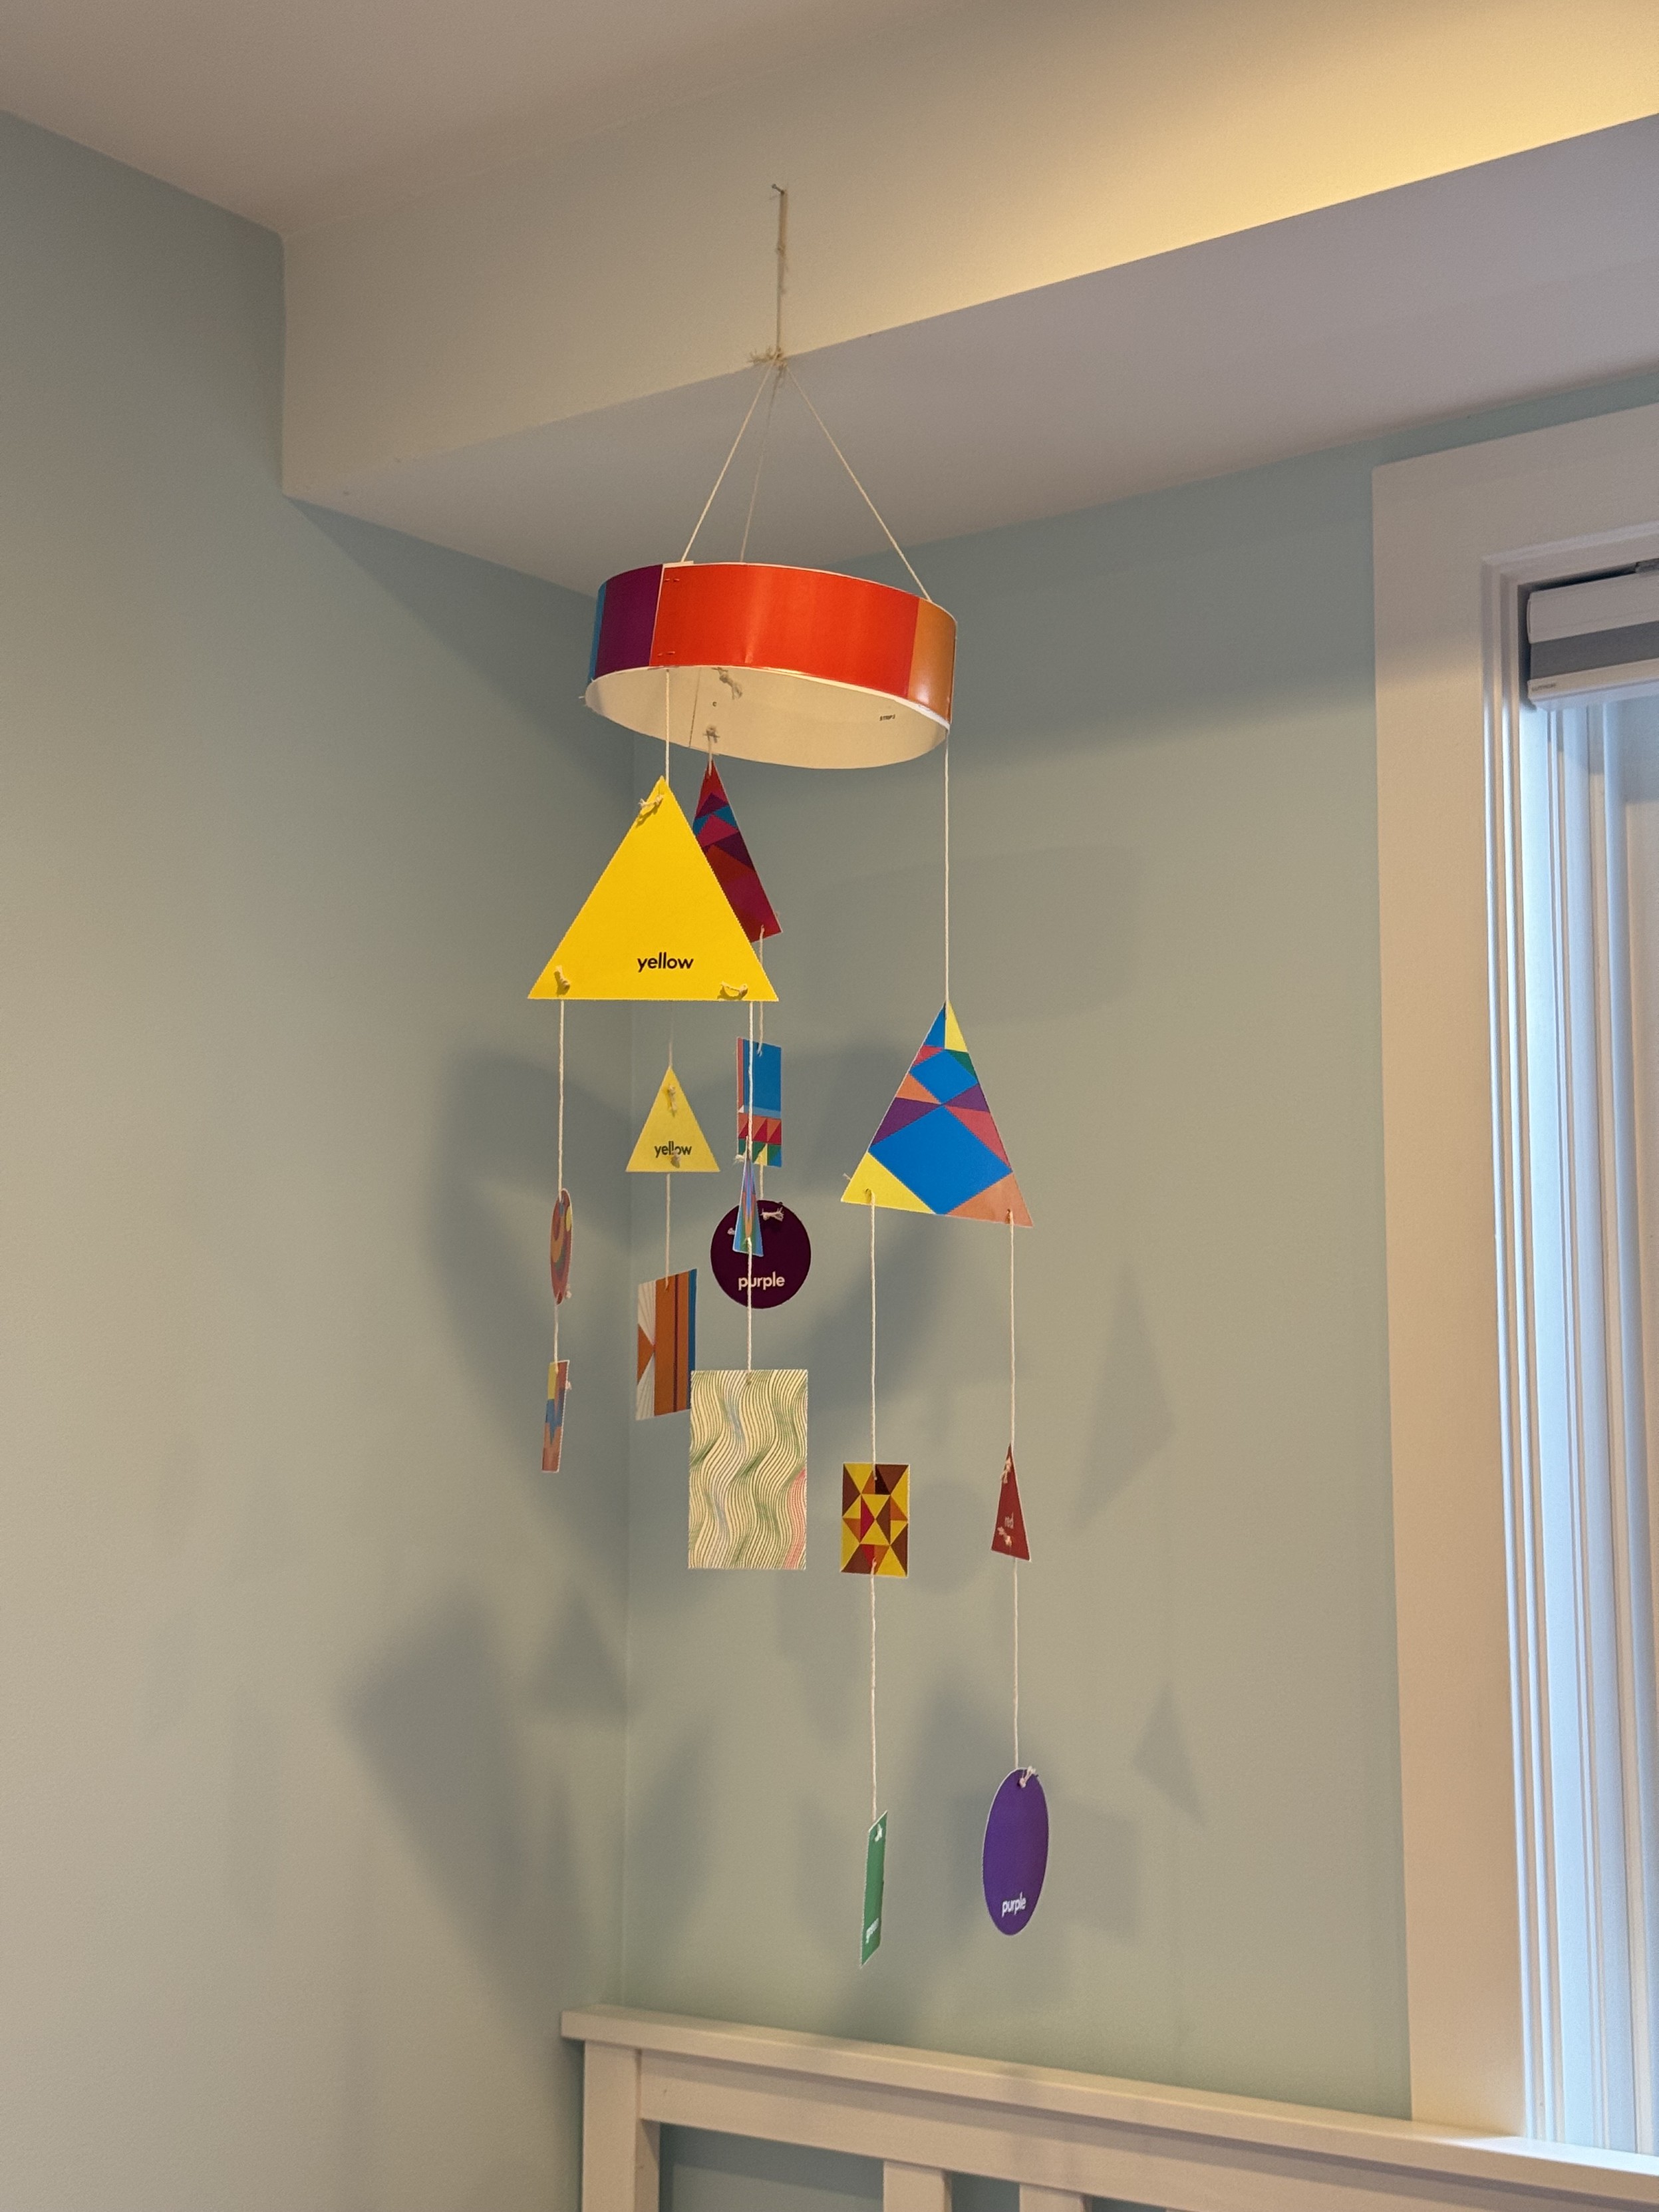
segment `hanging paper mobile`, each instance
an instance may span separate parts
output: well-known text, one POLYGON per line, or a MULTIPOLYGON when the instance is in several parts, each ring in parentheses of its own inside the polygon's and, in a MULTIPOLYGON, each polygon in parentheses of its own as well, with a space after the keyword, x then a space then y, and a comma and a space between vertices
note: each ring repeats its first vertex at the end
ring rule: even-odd
POLYGON ((881 1942, 884 1881, 884 1863, 887 1818, 884 1814, 872 1823, 867 1833, 866 1843, 862 1929, 860 1946, 860 1965, 867 1964, 881 1942))
POLYGON ((562 1304, 568 1295, 573 1219, 569 1192, 561 1188, 552 1212, 550 1237, 550 1261, 551 1285, 556 1304, 562 1304))
POLYGON ((991 1549, 1018 1560, 1029 1561, 1030 1557, 1018 1489, 1012 1449, 1011 1445, 1006 1459, 991 1549))
POLYGON ((568 1363, 559 1356, 560 1309, 569 1293, 573 1221, 571 1199, 564 1185, 565 1008, 560 1005, 558 1025, 556 1180, 558 1192, 551 1214, 550 1234, 550 1273, 554 1301, 551 1358, 549 1366, 541 1465, 543 1473, 557 1474, 561 1466, 568 1363))
POLYGON ((903 1577, 908 1576, 908 1467, 903 1463, 844 1463, 842 1529, 841 1571, 844 1573, 903 1577))
POLYGON ((762 1310, 780 1305, 793 1297, 805 1282, 811 1265, 811 1245, 805 1224, 791 1209, 771 1199, 758 1198, 755 1210, 765 1249, 752 1258, 738 1245, 738 1213, 735 1207, 724 1216, 711 1236, 709 1255, 712 1268, 720 1288, 736 1304, 762 1310))
POLYGON ((765 1165, 782 1165, 781 1048, 740 1036, 737 1041, 737 1156, 765 1165))
POLYGON ((666 781, 660 777, 529 994, 534 999, 714 1000, 753 999, 774 1001, 777 996, 666 781))
POLYGON ((701 708, 715 710, 721 748, 730 755, 799 766, 858 768, 908 760, 937 745, 951 722, 956 626, 951 617, 931 600, 889 586, 820 570, 738 562, 687 562, 635 568, 607 579, 599 596, 586 702, 598 712, 635 732, 691 742, 701 708))
POLYGON ((753 1163, 746 1158, 742 1164, 738 1203, 734 1214, 732 1243, 734 1252, 752 1257, 761 1256, 764 1250, 763 1234, 759 1218, 757 1193, 753 1163))
POLYGON ((927 1033, 866 1152, 846 1185, 842 1200, 921 1212, 1029 1226, 1031 1221, 960 1028, 947 1000, 927 1033))
POLYGON ((999 1931, 1012 1936, 1023 1930, 1037 1906, 1045 1875, 1048 1846, 1048 1817, 1046 1798, 1035 1770, 1021 1765, 1019 1742, 1020 1716, 1018 1574, 1020 1563, 1030 1559, 1014 1457, 1017 1410, 1017 1348, 1014 1224, 1009 1220, 1009 1371, 1010 1440, 1006 1456, 991 1548, 1011 1559, 1012 1648, 1012 1703, 1013 1768, 999 1786, 988 1814, 982 1848, 982 1887, 988 1911, 999 1931))
POLYGON ((1046 1873, 1049 1838, 1048 1807, 1041 1783, 1034 1769, 1017 1769, 1006 1778, 995 1795, 988 1819, 982 1850, 982 1890, 988 1914, 1000 1933, 1012 1936, 1024 1929, 1037 1907, 1046 1873))
POLYGON ((664 1276, 639 1287, 637 1295, 636 1419, 687 1410, 690 1404, 690 1375, 695 1365, 696 1270, 672 1273, 672 1182, 679 1174, 719 1172, 719 1165, 670 1063, 628 1162, 628 1173, 660 1172, 664 1177, 665 1220, 664 1276))
POLYGON ((544 1473, 557 1474, 560 1469, 568 1382, 568 1361, 560 1358, 550 1364, 548 1373, 548 1394, 544 1420, 542 1468, 544 1473))
POLYGON ((796 1569, 804 1567, 806 1537, 806 1437, 807 1376, 805 1370, 700 1370, 692 1375, 689 1565, 694 1568, 796 1569))
POLYGON ((783 341, 787 193, 780 186, 775 335, 744 419, 678 562, 633 569, 608 579, 599 596, 586 701, 596 711, 633 730, 684 743, 699 743, 702 710, 710 710, 728 754, 796 765, 854 768, 910 759, 938 744, 950 724, 955 648, 955 622, 927 597, 907 557, 796 377, 783 341), (694 546, 764 393, 770 394, 748 514, 752 520, 775 402, 786 383, 797 393, 906 569, 921 596, 852 576, 747 562, 748 522, 736 562, 692 563, 694 546))
POLYGON ((746 939, 754 944, 780 933, 781 927, 751 858, 712 755, 708 762, 694 816, 693 830, 732 906, 746 939))
POLYGON ((641 1419, 687 1410, 690 1404, 691 1377, 696 1367, 696 1270, 689 1270, 640 1285, 637 1294, 636 1419, 641 1419))
POLYGON ((719 1173, 720 1164, 706 1139, 672 1065, 667 1069, 629 1159, 628 1173, 719 1173))

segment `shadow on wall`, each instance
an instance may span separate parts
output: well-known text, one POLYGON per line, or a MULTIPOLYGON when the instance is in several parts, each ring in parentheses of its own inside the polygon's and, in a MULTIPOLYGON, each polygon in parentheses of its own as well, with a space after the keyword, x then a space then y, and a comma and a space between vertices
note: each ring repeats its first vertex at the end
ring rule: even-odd
MULTIPOLYGON (((626 1571, 620 1494, 605 1448, 605 1378, 614 1367, 620 1436, 623 1363, 586 1352, 602 1331, 606 1279, 619 1274, 620 1241, 599 1209, 578 1217, 579 1263, 592 1290, 574 1335, 592 1389, 593 1449, 560 1479, 541 1474, 539 1441, 551 1311, 545 1240, 556 1170, 556 1078, 555 1069, 500 1052, 466 1052, 450 1060, 440 1103, 429 1183, 428 1246, 457 1357, 507 1441, 507 1469, 516 1471, 556 1529, 566 1571, 537 1656, 509 1669, 497 1610, 479 1590, 454 1586, 348 1684, 342 1699, 347 1728, 449 1913, 514 2010, 552 2048, 562 2002, 609 1986, 614 1974, 614 1878, 594 1847, 594 1808, 582 1798, 584 1773, 600 1788, 602 1761, 549 1752, 546 1723, 571 1721, 620 1740, 625 1702, 621 1614, 626 1571), (526 1206, 536 1214, 535 1243, 526 1252, 526 1206)), ((602 1190, 622 1158, 622 1116, 590 1088, 567 1084, 567 1152, 577 1148, 586 1181, 602 1190)))
POLYGON ((1162 1382, 1158 1358, 1142 1301, 1132 1277, 1126 1272, 1120 1276, 1101 1359, 1090 1443, 1084 1460, 1085 1473, 1073 1496, 1073 1528, 1086 1528, 1121 1493, 1174 1433, 1174 1419, 1162 1382))
POLYGON ((529 575, 427 544, 393 530, 297 501, 296 509, 500 695, 539 724, 559 714, 562 738, 602 756, 605 774, 617 774, 616 737, 580 708, 580 688, 592 605, 579 595, 529 575))
POLYGON ((1201 1828, 1205 1824, 1205 1811, 1184 1730, 1170 1686, 1166 1684, 1160 1691, 1139 1741, 1133 1762, 1135 1771, 1161 1793, 1169 1803, 1201 1828))
MULTIPOLYGON (((1130 981, 1139 890, 1134 854, 1094 843, 1012 851, 951 861, 951 956, 954 977, 970 980, 974 1004, 995 1010, 998 1021, 1051 1021, 1096 1012, 1124 994, 1130 981)), ((908 939, 925 943, 940 935, 941 866, 932 860, 849 878, 836 891, 840 916, 835 933, 815 939, 804 988, 815 1004, 830 1004, 847 995, 848 976, 881 971, 892 960, 896 917, 903 917, 908 939)), ((888 1097, 901 1070, 890 1072, 888 1097)))
MULTIPOLYGON (((550 1512, 559 1515, 562 1535, 580 1544, 583 1522, 537 1470, 526 1439, 538 1437, 550 1340, 551 1301, 544 1265, 526 1274, 521 1230, 509 1230, 496 1202, 497 1193, 534 1194, 539 1216, 550 1213, 556 1176, 556 1079, 553 1069, 497 1052, 459 1055, 451 1065, 441 1109, 432 1181, 430 1235, 434 1266, 459 1352, 550 1512)), ((566 1158, 583 1161, 581 1189, 604 1190, 625 1153, 623 1117, 596 1092, 567 1076, 566 1158)), ((575 1233, 590 1276, 605 1226, 602 1213, 578 1206, 575 1233)), ((614 1580, 620 1563, 585 1549, 588 1565, 614 1580)))
POLYGON ((497 1984, 523 2018, 550 2040, 556 2036, 562 1992, 597 1984, 607 1968, 599 1901, 586 1898, 574 1833, 580 1825, 563 1775, 550 1771, 539 1803, 518 1747, 512 1689, 489 1613, 477 1599, 459 1592, 438 1607, 356 1683, 345 1699, 349 1727, 434 1881, 497 1984))

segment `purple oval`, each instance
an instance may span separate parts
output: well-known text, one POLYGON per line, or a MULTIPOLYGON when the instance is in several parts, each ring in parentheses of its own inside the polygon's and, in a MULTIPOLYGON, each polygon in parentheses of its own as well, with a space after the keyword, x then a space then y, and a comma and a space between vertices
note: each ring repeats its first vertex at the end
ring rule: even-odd
POLYGON ((982 1853, 982 1886, 987 1911, 998 1930, 1012 1936, 1025 1928, 1039 1901, 1046 1872, 1049 1831, 1046 1797, 1035 1770, 1028 1768, 1010 1772, 996 1791, 987 1821, 982 1853))
POLYGON ((762 1199, 757 1204, 762 1251, 752 1257, 733 1249, 732 1242, 738 1211, 734 1206, 717 1224, 711 1240, 710 1264, 720 1287, 735 1304, 760 1310, 781 1304, 793 1296, 805 1282, 811 1264, 811 1248, 805 1225, 791 1210, 775 1200, 762 1199), (747 1280, 752 1270, 752 1298, 747 1280))

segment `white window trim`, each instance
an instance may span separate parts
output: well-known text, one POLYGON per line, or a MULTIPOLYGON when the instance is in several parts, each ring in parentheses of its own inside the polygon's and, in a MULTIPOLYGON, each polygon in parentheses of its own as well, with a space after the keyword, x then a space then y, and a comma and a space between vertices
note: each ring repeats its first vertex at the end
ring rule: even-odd
POLYGON ((1384 1130, 1390 1384, 1411 2075, 1414 2117, 1526 2134, 1534 2110, 1532 2026, 1537 1899, 1517 1850, 1516 1711, 1511 1692, 1510 1554, 1515 1305, 1498 1263, 1499 1190, 1508 1146, 1503 1086, 1494 1087, 1493 1036, 1507 1037, 1504 762, 1513 728, 1516 608, 1521 586, 1591 566, 1591 549, 1618 545, 1617 559, 1659 556, 1659 407, 1649 407, 1386 466, 1373 476, 1384 1130))

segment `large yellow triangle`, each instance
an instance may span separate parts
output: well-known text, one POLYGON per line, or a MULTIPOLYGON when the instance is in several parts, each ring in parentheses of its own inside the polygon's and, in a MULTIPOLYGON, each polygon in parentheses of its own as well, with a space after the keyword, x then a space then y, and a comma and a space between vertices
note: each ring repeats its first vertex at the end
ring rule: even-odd
POLYGON ((532 990, 532 999, 776 1000, 775 991, 667 782, 660 778, 532 990))
POLYGON ((719 1172, 720 1164, 702 1131, 689 1101, 671 1065, 668 1068, 628 1164, 628 1172, 719 1172))

